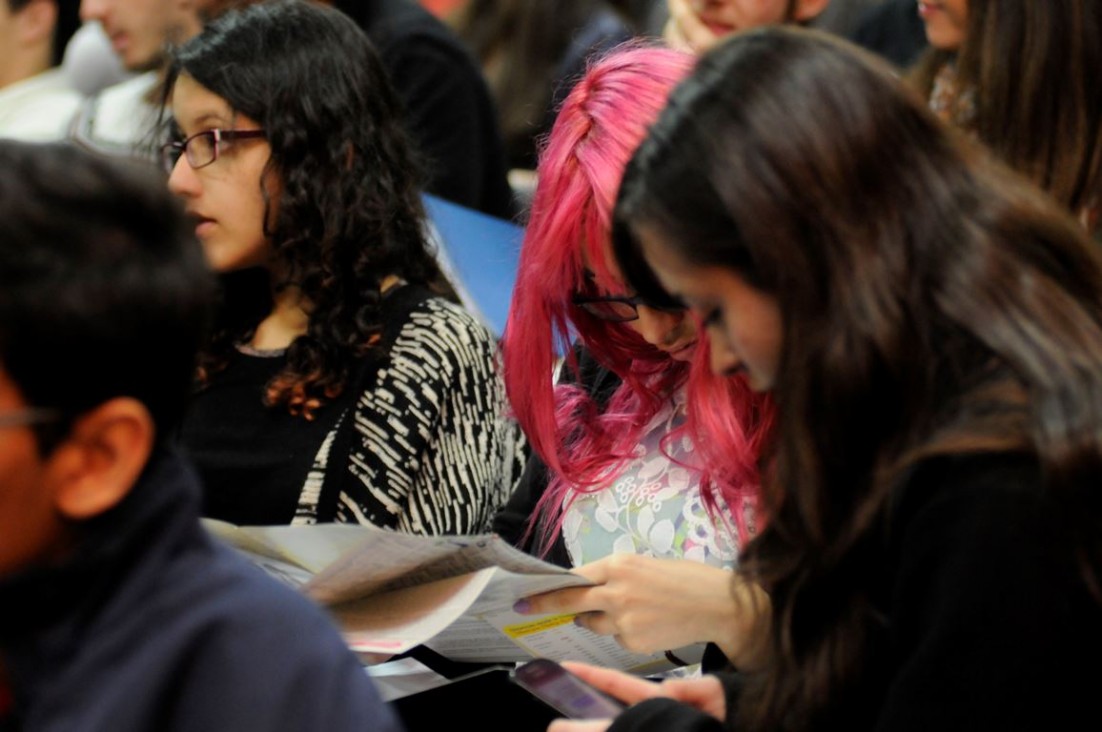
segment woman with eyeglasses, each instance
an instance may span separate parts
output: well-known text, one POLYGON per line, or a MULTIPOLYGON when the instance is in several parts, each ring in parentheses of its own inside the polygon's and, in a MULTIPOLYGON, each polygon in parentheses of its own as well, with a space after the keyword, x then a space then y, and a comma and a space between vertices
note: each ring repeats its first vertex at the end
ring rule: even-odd
POLYGON ((342 13, 306 2, 281 1, 227 13, 174 53, 167 81, 167 108, 180 138, 163 149, 171 190, 184 201, 210 264, 222 277, 222 296, 212 334, 199 358, 196 395, 182 427, 182 442, 197 463, 206 485, 205 515, 240 524, 360 522, 421 534, 468 533, 483 531, 513 485, 514 429, 502 419, 505 407, 491 334, 459 307, 424 238, 424 215, 395 96, 365 35, 342 13))
POLYGON ((610 256, 610 216, 622 169, 675 84, 692 69, 693 56, 668 49, 634 48, 617 51, 594 63, 566 99, 544 149, 503 348, 507 392, 516 415, 535 453, 513 498, 495 521, 495 531, 525 549, 577 570, 599 584, 595 587, 554 592, 520 602, 518 612, 581 612, 579 622, 598 633, 613 634, 630 650, 653 652, 711 640, 729 655, 738 654, 743 633, 732 633, 731 595, 737 591, 755 597, 752 588, 733 588, 730 570, 737 564, 739 550, 757 531, 758 454, 771 414, 764 398, 754 396, 742 379, 713 378, 702 366, 708 361, 694 322, 675 302, 642 299, 625 286, 610 256), (566 354, 557 385, 552 378, 553 362, 561 350, 566 354))

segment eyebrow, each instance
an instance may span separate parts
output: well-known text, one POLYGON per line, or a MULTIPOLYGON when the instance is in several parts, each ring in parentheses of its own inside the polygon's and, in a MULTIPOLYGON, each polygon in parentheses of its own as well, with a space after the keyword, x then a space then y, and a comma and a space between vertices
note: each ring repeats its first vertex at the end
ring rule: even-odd
MULTIPOLYGON (((194 128, 191 132, 196 132, 201 131, 201 128, 211 128, 213 122, 214 127, 225 124, 225 118, 221 113, 215 112, 207 112, 202 114, 192 122, 194 128)), ((177 118, 175 124, 183 133, 183 126, 177 118)))

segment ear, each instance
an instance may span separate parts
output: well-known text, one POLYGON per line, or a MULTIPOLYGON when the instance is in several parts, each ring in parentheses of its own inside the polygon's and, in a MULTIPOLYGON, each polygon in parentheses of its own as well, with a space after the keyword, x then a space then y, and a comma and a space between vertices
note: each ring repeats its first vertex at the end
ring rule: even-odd
POLYGON ((57 22, 58 12, 56 3, 43 0, 33 0, 15 14, 15 20, 18 31, 18 38, 24 44, 30 46, 39 44, 44 41, 52 42, 54 29, 57 22))
POLYGON ((48 468, 57 487, 55 505, 60 514, 73 521, 84 521, 110 510, 127 495, 140 476, 151 454, 155 438, 155 426, 151 414, 141 402, 129 397, 119 397, 106 402, 79 417, 75 422, 68 437, 48 458, 48 468))
POLYGON ((820 15, 831 0, 797 0, 794 7, 792 17, 794 21, 805 22, 809 21, 820 15))

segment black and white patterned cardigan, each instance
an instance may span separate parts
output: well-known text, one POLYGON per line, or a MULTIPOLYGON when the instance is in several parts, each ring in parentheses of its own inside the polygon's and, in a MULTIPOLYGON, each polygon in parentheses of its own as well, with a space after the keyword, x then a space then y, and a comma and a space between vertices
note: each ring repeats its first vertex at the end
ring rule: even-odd
POLYGON ((500 376, 496 344, 492 334, 463 308, 437 296, 420 298, 405 313, 406 317, 390 348, 388 358, 322 443, 301 493, 293 525, 323 521, 369 523, 406 532, 437 535, 479 533, 488 530, 493 514, 505 503, 524 464, 524 442, 518 427, 507 415, 507 404, 500 376))

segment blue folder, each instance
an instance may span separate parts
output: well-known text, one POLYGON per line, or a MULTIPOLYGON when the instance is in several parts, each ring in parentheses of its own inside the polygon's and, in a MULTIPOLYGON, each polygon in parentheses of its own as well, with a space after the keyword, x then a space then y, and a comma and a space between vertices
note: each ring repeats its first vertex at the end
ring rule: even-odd
POLYGON ((500 337, 504 330, 515 281, 523 229, 517 225, 427 194, 424 198, 430 225, 430 234, 438 248, 438 258, 455 285, 465 305, 500 337))

